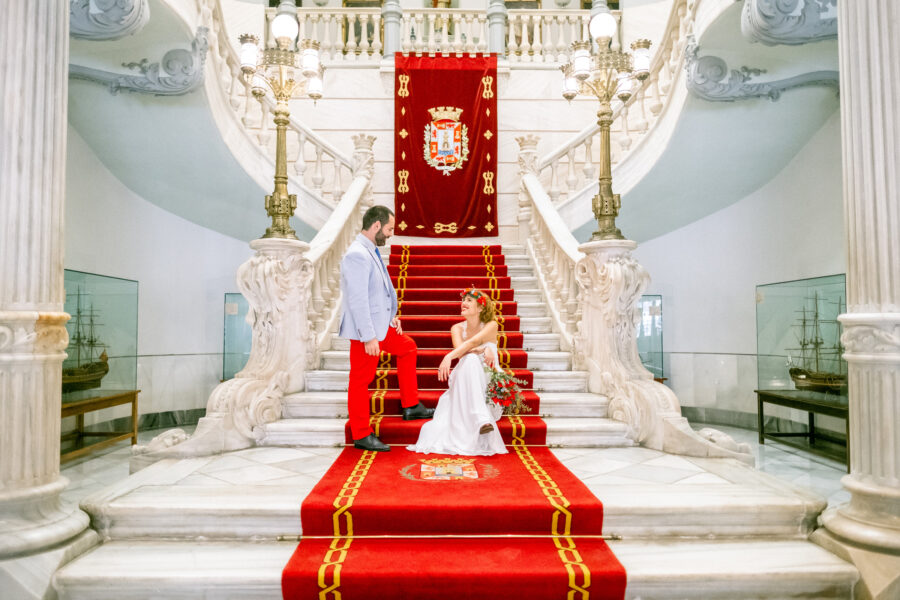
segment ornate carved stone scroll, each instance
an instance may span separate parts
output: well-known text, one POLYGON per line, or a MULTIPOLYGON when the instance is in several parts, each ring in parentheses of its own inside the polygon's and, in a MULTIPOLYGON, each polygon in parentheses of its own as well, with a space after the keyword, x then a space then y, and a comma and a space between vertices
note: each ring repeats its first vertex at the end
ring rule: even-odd
POLYGON ((724 60, 715 56, 699 56, 699 46, 691 36, 685 50, 685 67, 687 74, 687 86, 693 95, 704 100, 718 102, 728 102, 756 98, 768 98, 776 102, 784 91, 805 86, 827 86, 837 88, 839 80, 837 71, 815 71, 784 79, 765 82, 754 82, 753 79, 766 71, 743 66, 739 70, 735 69, 730 70, 724 60))
POLYGON ((646 447, 689 456, 732 457, 751 464, 755 461, 749 453, 732 450, 737 446, 724 434, 701 436, 692 430, 687 420, 682 416, 678 399, 670 388, 654 381, 652 374, 643 367, 637 350, 636 329, 640 317, 637 308, 637 302, 649 282, 649 275, 631 254, 637 243, 626 240, 612 240, 586 243, 579 248, 586 256, 576 264, 576 278, 581 289, 582 317, 576 334, 574 356, 577 367, 587 370, 589 375, 588 385, 591 392, 606 395, 609 399, 609 416, 628 425, 630 438, 646 447))
POLYGON ((70 35, 75 38, 98 41, 103 40, 114 40, 136 33, 142 29, 149 20, 150 14, 148 0, 70 0, 70 35))
POLYGON ((196 35, 191 44, 191 50, 179 48, 168 51, 160 62, 151 62, 146 57, 138 62, 123 63, 123 66, 140 73, 139 75, 126 75, 78 65, 69 65, 69 77, 91 81, 107 86, 113 95, 122 90, 165 96, 183 95, 190 92, 203 83, 204 67, 208 48, 207 35, 209 30, 205 27, 198 27, 196 35))
POLYGON ((837 19, 824 17, 836 6, 837 0, 744 0, 741 21, 742 34, 749 40, 769 45, 797 45, 837 38, 837 19))
POLYGON ((134 471, 163 458, 179 458, 208 455, 253 446, 259 438, 259 426, 278 420, 281 416, 283 395, 302 390, 308 365, 307 354, 315 349, 309 345, 315 341, 307 317, 313 266, 305 255, 309 248, 306 242, 284 239, 259 239, 250 243, 256 254, 238 269, 237 278, 238 287, 250 306, 247 318, 252 327, 252 346, 247 364, 234 378, 217 385, 208 399, 206 416, 201 419, 194 434, 189 436, 166 432, 146 445, 133 447, 132 467, 134 471))

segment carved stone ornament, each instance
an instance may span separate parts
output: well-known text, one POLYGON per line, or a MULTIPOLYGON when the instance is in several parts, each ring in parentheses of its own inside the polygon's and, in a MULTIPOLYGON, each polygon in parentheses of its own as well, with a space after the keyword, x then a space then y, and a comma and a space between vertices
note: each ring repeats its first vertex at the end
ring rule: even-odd
POLYGON ((752 42, 760 42, 767 45, 797 45, 837 38, 837 19, 824 17, 832 8, 836 7, 836 0, 744 0, 741 22, 742 34, 752 42), (798 13, 797 8, 802 4, 798 13))
POLYGON ((150 14, 148 0, 70 0, 70 36, 80 39, 93 40, 114 40, 136 33, 142 29, 149 20, 150 14))
POLYGON ((65 325, 70 317, 67 313, 36 312, 26 311, 19 312, 5 311, 0 311, 0 354, 31 354, 45 356, 56 355, 64 352, 69 343, 69 337, 65 325))
POLYGON ((891 354, 900 355, 900 322, 882 314, 868 316, 863 313, 850 313, 838 317, 844 328, 844 332, 841 337, 841 342, 849 356, 847 358, 852 361, 854 354, 891 354))
POLYGON ((730 457, 752 463, 752 456, 739 447, 728 444, 722 434, 705 438, 694 432, 682 414, 677 397, 671 389, 655 381, 651 373, 642 366, 637 347, 636 330, 641 317, 636 304, 649 282, 649 275, 630 253, 637 245, 627 239, 585 243, 579 249, 586 255, 575 265, 575 275, 579 286, 582 318, 573 343, 576 366, 588 371, 589 391, 607 396, 609 416, 628 425, 630 438, 646 447, 689 456, 730 457))
POLYGON ((199 27, 189 50, 179 48, 168 51, 160 62, 152 63, 146 58, 138 62, 123 63, 123 66, 140 73, 140 75, 126 75, 78 65, 70 65, 69 70, 70 77, 96 82, 109 87, 111 93, 115 94, 122 90, 165 96, 183 95, 195 89, 203 82, 204 68, 208 46, 207 37, 208 31, 207 27, 199 27))
POLYGON ((307 354, 316 348, 309 346, 314 339, 307 317, 313 271, 313 265, 305 255, 310 246, 304 242, 285 239, 261 239, 250 243, 257 253, 237 270, 237 286, 250 305, 247 320, 252 326, 252 346, 247 364, 234 378, 218 385, 209 397, 205 416, 200 421, 193 435, 184 439, 170 432, 163 433, 147 445, 133 447, 132 472, 163 458, 179 458, 207 455, 254 446, 258 439, 260 426, 281 418, 283 395, 302 390, 308 365, 307 354))
POLYGON ((690 36, 685 51, 686 84, 689 90, 694 96, 708 101, 727 102, 756 98, 768 98, 776 102, 784 91, 803 86, 826 86, 839 88, 838 71, 819 71, 807 73, 784 79, 766 82, 751 82, 752 78, 760 75, 766 71, 743 66, 738 70, 729 71, 726 61, 716 56, 698 56, 699 48, 694 37, 690 36))
POLYGON ((518 162, 520 175, 530 174, 539 175, 538 162, 537 145, 539 141, 539 137, 530 134, 525 136, 515 138, 520 147, 518 158, 518 162))

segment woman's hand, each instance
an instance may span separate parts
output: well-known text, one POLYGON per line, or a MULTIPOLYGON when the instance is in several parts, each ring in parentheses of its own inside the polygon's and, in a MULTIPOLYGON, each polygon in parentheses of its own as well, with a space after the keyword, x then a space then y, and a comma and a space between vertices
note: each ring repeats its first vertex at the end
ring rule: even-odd
POLYGON ((490 347, 485 346, 483 349, 484 362, 489 368, 496 369, 497 365, 497 357, 490 347))
POLYGON ((438 377, 439 381, 446 381, 449 377, 451 368, 451 364, 452 360, 449 353, 445 355, 439 367, 438 372, 438 377))

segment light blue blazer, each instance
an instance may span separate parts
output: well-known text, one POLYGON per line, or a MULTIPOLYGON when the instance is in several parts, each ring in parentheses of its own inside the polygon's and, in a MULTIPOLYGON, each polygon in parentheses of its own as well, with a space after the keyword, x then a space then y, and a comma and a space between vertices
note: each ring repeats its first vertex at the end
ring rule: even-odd
POLYGON ((341 285, 343 312, 338 335, 344 338, 364 342, 376 338, 380 341, 384 339, 391 322, 398 312, 398 299, 387 270, 373 242, 360 233, 349 247, 341 262, 341 285))

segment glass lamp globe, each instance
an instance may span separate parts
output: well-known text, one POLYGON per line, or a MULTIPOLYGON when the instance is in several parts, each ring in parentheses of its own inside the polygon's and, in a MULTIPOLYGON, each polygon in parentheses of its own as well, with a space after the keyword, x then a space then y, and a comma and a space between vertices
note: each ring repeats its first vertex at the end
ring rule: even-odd
POLYGON ((589 30, 592 37, 603 45, 602 41, 608 41, 612 39, 617 32, 618 26, 615 18, 608 10, 597 14, 592 17, 589 24, 589 30))
POLYGON ((322 97, 324 85, 323 84, 323 73, 321 69, 307 81, 306 93, 309 98, 316 101, 322 97))
POLYGON ((627 101, 631 97, 633 86, 633 81, 631 73, 625 72, 619 72, 617 78, 616 97, 623 102, 627 101))
POLYGON ((241 70, 247 74, 253 73, 257 69, 259 56, 258 37, 251 34, 244 34, 238 37, 241 44, 240 51, 240 62, 241 70))
POLYGON ((297 21, 296 14, 291 9, 297 10, 286 2, 282 2, 279 6, 277 14, 273 20, 270 27, 271 34, 278 42, 280 46, 290 46, 297 38, 299 31, 299 25, 297 21))
POLYGON ((649 49, 651 44, 650 40, 640 39, 632 43, 634 76, 639 80, 643 81, 649 76, 650 68, 650 53, 649 49))
POLYGON ((590 46, 588 42, 577 42, 573 44, 572 61, 572 74, 578 81, 583 81, 589 78, 591 74, 591 63, 590 46))
POLYGON ((301 47, 300 54, 300 65, 303 76, 310 78, 315 77, 319 72, 320 65, 319 50, 319 43, 313 40, 304 40, 301 47))

